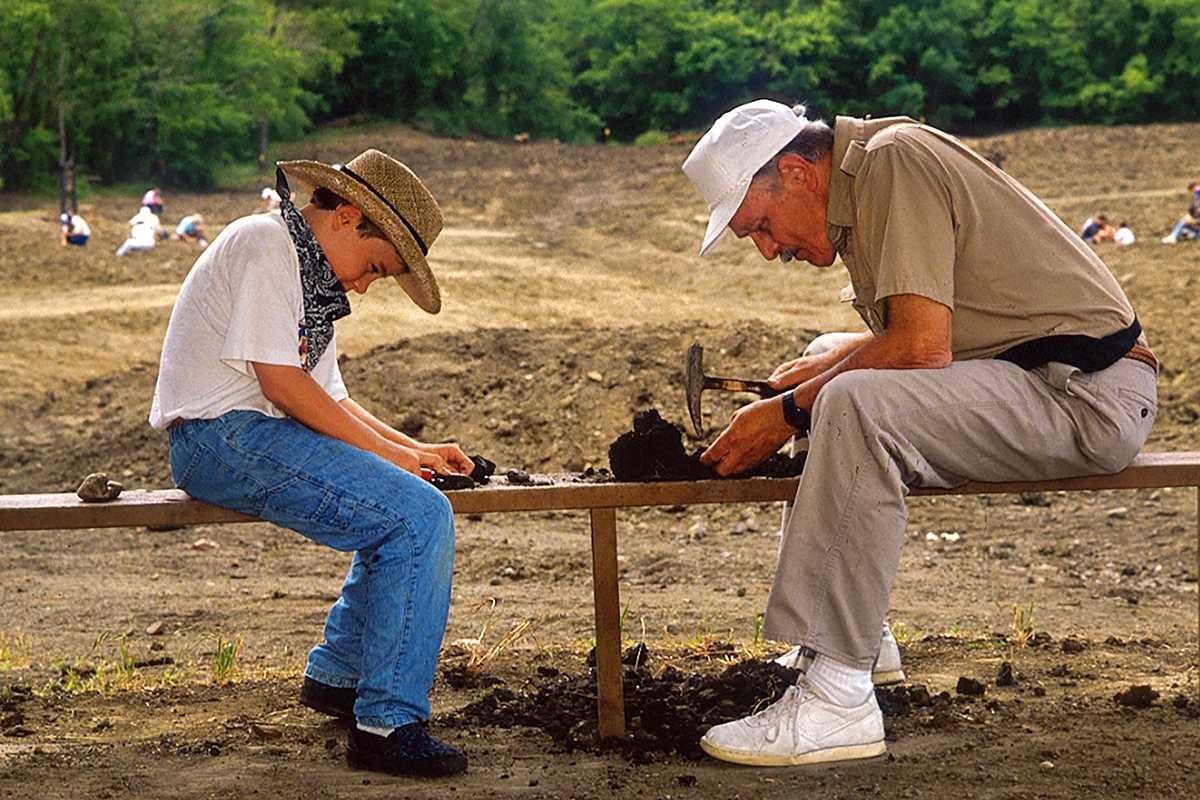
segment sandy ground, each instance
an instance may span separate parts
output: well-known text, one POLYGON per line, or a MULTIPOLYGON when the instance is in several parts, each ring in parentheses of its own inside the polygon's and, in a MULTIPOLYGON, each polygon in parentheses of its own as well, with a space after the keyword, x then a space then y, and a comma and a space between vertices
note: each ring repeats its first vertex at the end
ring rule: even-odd
MULTIPOLYGON (((1197 792, 1197 566, 1194 490, 916 500, 892 608, 912 691, 925 686, 932 700, 888 708, 889 757, 872 762, 790 770, 734 769, 667 746, 663 726, 689 724, 648 700, 666 685, 681 688, 678 713, 768 700, 774 687, 723 675, 730 663, 754 666, 780 648, 755 637, 774 565, 778 508, 766 506, 645 510, 620 514, 621 586, 627 644, 646 643, 651 661, 627 677, 633 744, 616 749, 596 748, 587 659, 592 631, 587 517, 573 512, 459 518, 454 599, 441 673, 434 690, 435 728, 471 753, 470 774, 432 785, 348 770, 339 729, 295 703, 299 672, 347 566, 345 558, 266 524, 2 534, 0 594, 0 797, 790 797, 813 789, 833 797, 1191 797, 1197 792), (1146 684, 1161 695, 1145 709, 1120 704, 1113 695, 1146 684), (964 675, 987 684, 982 699, 955 691, 964 675), (216 669, 229 641, 241 643, 229 673, 216 669), (996 685, 1004 661, 1017 672, 1014 686, 996 685), (715 682, 716 695, 686 690, 702 680, 715 682)), ((836 300, 845 272, 765 264, 746 246, 726 242, 713 260, 694 257, 705 210, 677 171, 688 145, 641 149, 437 140, 402 128, 343 131, 283 155, 344 160, 368 145, 390 150, 423 174, 446 208, 447 229, 432 252, 447 310, 424 316, 392 285, 373 289, 338 328, 347 385, 365 405, 424 439, 451 437, 507 466, 547 471, 606 465, 606 446, 643 407, 685 420, 679 374, 686 344, 700 339, 715 371, 762 376, 820 331, 858 327, 852 312, 836 300)), ((69 492, 86 472, 103 468, 133 488, 169 486, 163 441, 144 424, 170 304, 196 253, 178 242, 123 259, 113 257, 136 196, 94 196, 83 209, 96 234, 88 249, 58 248, 51 207, 33 197, 0 197, 0 490, 69 492)), ((1147 449, 1200 449, 1200 349, 1189 323, 1200 288, 1200 243, 1169 248, 1156 243, 1185 205, 1183 165, 1200 125, 1016 132, 979 142, 1074 226, 1096 211, 1129 220, 1141 242, 1101 253, 1131 297, 1162 362, 1160 414, 1147 449)), ((254 208, 257 186, 167 199, 167 221, 200 209, 215 228, 254 208)), ((717 425, 743 398, 705 396, 707 418, 717 425)))

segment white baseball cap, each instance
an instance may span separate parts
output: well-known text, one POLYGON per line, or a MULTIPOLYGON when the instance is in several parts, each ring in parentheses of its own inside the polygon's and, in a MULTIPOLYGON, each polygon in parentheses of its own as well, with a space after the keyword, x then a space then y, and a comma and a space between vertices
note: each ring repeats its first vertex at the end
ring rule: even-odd
POLYGON ((702 194, 709 207, 710 217, 700 251, 703 256, 721 239, 728 229, 729 223, 744 199, 754 175, 804 128, 809 120, 792 108, 776 101, 760 99, 742 105, 722 115, 697 143, 682 166, 683 171, 702 194))

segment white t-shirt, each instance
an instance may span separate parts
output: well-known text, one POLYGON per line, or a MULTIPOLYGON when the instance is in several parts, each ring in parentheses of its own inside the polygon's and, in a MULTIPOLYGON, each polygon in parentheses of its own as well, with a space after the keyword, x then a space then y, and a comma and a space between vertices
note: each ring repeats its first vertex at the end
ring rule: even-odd
POLYGON ((91 233, 90 225, 79 215, 71 215, 70 219, 71 223, 71 229, 67 235, 77 235, 90 237, 91 233))
POLYGON ((267 206, 269 211, 279 210, 281 206, 281 198, 275 189, 268 187, 263 187, 261 194, 261 199, 267 202, 267 206))
MULTIPOLYGON (((303 319, 303 300, 298 257, 284 221, 279 215, 250 215, 228 225, 197 260, 182 285, 170 318, 162 352, 159 373, 149 420, 153 428, 164 429, 177 419, 211 419, 233 410, 255 410, 274 418, 287 416, 265 398, 250 362, 300 367, 300 329, 303 319)), ((336 402, 348 397, 337 363, 335 336, 310 375, 336 402)))
POLYGON ((161 224, 159 217, 144 206, 136 215, 128 221, 131 227, 129 239, 140 245, 153 247, 156 243, 158 230, 161 224))
POLYGON ((1114 234, 1114 240, 1116 244, 1123 246, 1131 245, 1136 241, 1133 233, 1129 227, 1119 227, 1114 234))

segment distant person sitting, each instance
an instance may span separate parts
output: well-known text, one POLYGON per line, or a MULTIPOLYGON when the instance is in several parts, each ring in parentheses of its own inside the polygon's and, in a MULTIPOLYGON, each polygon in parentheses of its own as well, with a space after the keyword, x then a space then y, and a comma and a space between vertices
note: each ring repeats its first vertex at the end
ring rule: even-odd
POLYGON ((1162 239, 1163 244, 1174 244, 1181 240, 1194 239, 1200 238, 1200 182, 1193 182, 1188 184, 1188 189, 1191 196, 1191 205, 1186 214, 1176 222, 1170 234, 1162 239))
POLYGON ((123 256, 130 252, 153 250, 156 243, 161 225, 158 216, 152 212, 148 206, 143 206, 134 217, 129 220, 130 230, 129 236, 116 252, 116 256, 123 256))
POLYGON ((155 187, 146 191, 142 198, 141 206, 148 209, 157 216, 161 216, 163 212, 163 199, 159 188, 155 187))
POLYGON ((202 248, 207 247, 208 243, 207 236, 203 229, 204 218, 201 214, 197 213, 186 216, 181 220, 172 236, 174 240, 196 242, 202 248))
POLYGON ((259 206, 255 209, 255 213, 267 213, 279 211, 281 206, 281 198, 275 188, 269 187, 264 187, 261 192, 259 206))
POLYGON ((78 214, 63 213, 60 218, 62 224, 60 242, 62 246, 72 245, 79 246, 86 246, 91 234, 90 225, 78 214))
POLYGON ((1120 246, 1128 246, 1136 243, 1136 238, 1126 221, 1122 221, 1113 236, 1113 241, 1120 246))
POLYGON ((1096 243, 1112 240, 1115 232, 1105 215, 1101 214, 1087 219, 1079 235, 1085 242, 1092 243, 1096 243))

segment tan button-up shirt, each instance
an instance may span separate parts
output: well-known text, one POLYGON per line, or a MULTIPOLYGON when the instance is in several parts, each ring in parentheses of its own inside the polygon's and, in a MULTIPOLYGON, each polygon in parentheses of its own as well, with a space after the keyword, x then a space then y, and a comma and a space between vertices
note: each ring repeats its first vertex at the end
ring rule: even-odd
POLYGON ((1135 314, 1120 285, 1090 247, 1021 184, 951 136, 906 117, 865 120, 843 116, 836 119, 828 210, 829 233, 851 277, 855 308, 876 335, 886 327, 885 297, 916 293, 952 309, 952 349, 955 360, 991 357, 1015 345, 1054 334, 1081 334, 1100 338, 1131 325, 1135 314))

